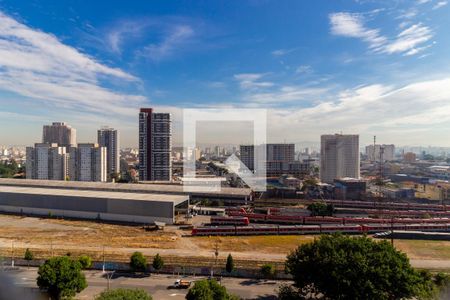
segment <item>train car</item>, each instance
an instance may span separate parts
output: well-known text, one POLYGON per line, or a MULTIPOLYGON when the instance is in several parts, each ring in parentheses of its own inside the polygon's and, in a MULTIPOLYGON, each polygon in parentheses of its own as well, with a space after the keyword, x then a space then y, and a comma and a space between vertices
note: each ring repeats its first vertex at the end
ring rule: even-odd
POLYGON ((193 228, 191 234, 194 236, 200 236, 219 235, 225 235, 223 236, 231 235, 235 235, 236 233, 236 227, 234 226, 217 226, 213 227, 199 227, 193 228))
POLYGON ((268 215, 265 217, 265 221, 269 223, 280 223, 299 224, 303 224, 304 220, 304 218, 300 216, 279 215, 278 215, 268 215))
POLYGON ((304 224, 342 224, 343 222, 343 218, 331 217, 327 217, 316 216, 312 217, 304 217, 304 224))
POLYGON ((229 217, 231 216, 226 217, 212 216, 210 222, 211 224, 216 225, 236 225, 245 226, 249 225, 249 220, 247 217, 237 216, 229 217))
POLYGON ((275 235, 279 234, 278 227, 279 226, 254 226, 238 227, 237 225, 236 230, 236 235, 275 235))
POLYGON ((362 227, 359 225, 321 225, 321 233, 333 233, 337 232, 348 233, 361 233, 362 231, 362 227))
POLYGON ((449 230, 449 225, 447 224, 407 224, 405 230, 412 231, 440 231, 444 232, 449 230))

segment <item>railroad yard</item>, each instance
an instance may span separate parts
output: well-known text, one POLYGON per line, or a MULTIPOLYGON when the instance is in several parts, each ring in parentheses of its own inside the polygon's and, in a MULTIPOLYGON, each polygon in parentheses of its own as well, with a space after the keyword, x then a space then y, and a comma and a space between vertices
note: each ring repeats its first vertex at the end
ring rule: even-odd
MULTIPOLYGON (((274 262, 281 269, 286 255, 300 244, 312 241, 320 233, 340 232, 356 234, 369 234, 392 230, 437 231, 450 231, 450 219, 430 217, 433 212, 447 213, 447 207, 438 205, 428 206, 420 204, 416 208, 409 205, 386 204, 402 212, 425 211, 429 214, 425 217, 392 217, 383 213, 385 208, 376 203, 355 203, 359 215, 337 214, 332 217, 311 217, 304 206, 288 207, 257 208, 253 209, 237 207, 226 209, 226 216, 195 216, 189 221, 195 226, 191 229, 174 226, 166 226, 164 230, 148 231, 141 226, 109 224, 91 221, 28 217, 9 215, 0 215, 0 254, 4 257, 22 257, 26 248, 30 248, 38 259, 69 253, 76 256, 86 254, 99 261, 103 259, 126 262, 133 251, 140 251, 149 257, 158 253, 164 256, 167 264, 180 265, 204 265, 207 261, 212 264, 214 260, 214 247, 219 247, 219 263, 225 260, 226 256, 231 252, 239 267, 254 268, 265 262, 274 262), (371 210, 380 212, 372 215, 371 210), (202 230, 207 233, 201 235, 202 230)), ((395 240, 395 246, 406 253, 412 260, 450 260, 450 241, 395 240)), ((349 208, 347 203, 334 203, 338 213, 340 208, 349 208)))

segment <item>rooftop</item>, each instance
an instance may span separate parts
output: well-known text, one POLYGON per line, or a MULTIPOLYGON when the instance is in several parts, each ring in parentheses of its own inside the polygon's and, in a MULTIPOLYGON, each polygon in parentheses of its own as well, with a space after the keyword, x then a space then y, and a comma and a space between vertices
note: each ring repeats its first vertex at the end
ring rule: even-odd
POLYGON ((190 193, 184 191, 182 184, 161 184, 145 183, 131 184, 127 183, 93 182, 69 181, 43 180, 23 179, 18 179, 0 178, 0 186, 14 186, 31 187, 52 188, 86 190, 97 190, 115 192, 138 193, 170 194, 181 195, 193 194, 198 195, 232 196, 237 197, 246 197, 251 194, 251 190, 247 188, 238 188, 222 187, 220 191, 209 191, 190 193))
POLYGON ((7 186, 0 186, 0 193, 11 193, 33 195, 72 196, 83 200, 93 198, 119 199, 124 201, 133 200, 155 202, 167 202, 174 203, 175 206, 188 200, 188 196, 174 195, 160 194, 138 193, 111 192, 103 191, 74 190, 49 188, 29 187, 7 186))

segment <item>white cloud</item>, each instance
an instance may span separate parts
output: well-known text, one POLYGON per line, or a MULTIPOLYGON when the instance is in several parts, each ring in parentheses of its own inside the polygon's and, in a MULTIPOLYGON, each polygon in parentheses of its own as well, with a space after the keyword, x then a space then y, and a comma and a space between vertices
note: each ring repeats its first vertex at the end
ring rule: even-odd
POLYGON ((278 49, 271 52, 272 55, 275 56, 283 56, 293 52, 297 50, 299 48, 292 48, 290 49, 278 49))
POLYGON ((178 48, 187 43, 195 36, 195 31, 191 26, 187 25, 178 25, 170 29, 170 31, 163 39, 160 43, 151 44, 147 46, 139 52, 141 55, 155 61, 159 61, 171 56, 174 52, 178 48))
POLYGON ((389 39, 380 34, 380 29, 370 29, 365 27, 363 15, 361 14, 339 13, 330 14, 331 33, 336 35, 361 39, 369 44, 369 49, 374 52, 379 53, 386 53, 390 54, 399 53, 403 53, 408 56, 416 54, 430 47, 432 45, 423 45, 427 42, 433 37, 433 33, 431 29, 421 23, 411 25, 405 29, 409 22, 402 21, 399 26, 402 30, 394 39, 389 39))
POLYGON ((251 89, 260 88, 271 87, 274 85, 272 82, 264 81, 258 81, 268 74, 264 73, 241 73, 243 74, 238 74, 234 75, 234 77, 238 82, 239 80, 240 87, 243 89, 251 89))
POLYGON ((318 98, 319 96, 324 94, 328 90, 325 88, 317 88, 293 86, 283 86, 271 92, 263 92, 253 93, 249 94, 244 97, 248 104, 255 105, 259 105, 282 106, 288 103, 294 103, 299 104, 302 102, 314 100, 318 98))
MULTIPOLYGON (((317 140, 320 134, 331 133, 342 130, 348 133, 358 133, 367 138, 377 132, 382 134, 399 144, 404 143, 422 144, 433 141, 426 138, 448 130, 450 123, 450 89, 450 77, 441 79, 412 83, 402 87, 396 87, 377 84, 346 90, 338 94, 337 100, 328 100, 306 108, 273 111, 270 122, 273 128, 270 133, 273 137, 283 133, 283 139, 294 139, 297 131, 290 136, 288 128, 301 128, 302 140, 317 140)), ((449 144, 448 141, 441 140, 442 144, 449 144)))
POLYGON ((333 13, 329 15, 331 27, 331 33, 335 35, 356 38, 360 38, 369 44, 369 48, 375 48, 379 47, 386 42, 386 38, 381 35, 378 29, 372 29, 366 28, 364 24, 364 20, 363 16, 359 14, 354 14, 341 12, 339 13, 333 13))
POLYGON ((400 53, 407 52, 406 55, 413 55, 428 47, 424 47, 418 48, 416 47, 430 40, 433 36, 431 29, 419 23, 420 24, 415 24, 404 30, 398 34, 397 38, 393 41, 384 46, 381 51, 389 54, 396 53, 400 53))
POLYGON ((445 6, 448 4, 448 1, 441 1, 437 2, 433 7, 433 10, 435 10, 445 6))
POLYGON ((309 65, 301 65, 298 67, 297 68, 295 72, 298 74, 300 74, 311 73, 312 71, 312 67, 309 65))
POLYGON ((122 54, 122 47, 124 43, 127 39, 134 38, 142 35, 143 32, 151 23, 144 19, 140 19, 138 20, 123 20, 114 25, 111 30, 108 31, 106 35, 106 41, 108 45, 108 49, 115 53, 122 54))
POLYGON ((138 81, 135 77, 119 69, 108 67, 76 49, 62 43, 53 35, 31 28, 0 12, 0 89, 13 92, 46 103, 69 109, 121 115, 131 115, 136 113, 132 107, 146 100, 141 96, 118 93, 101 85, 100 79, 108 78, 119 79, 127 81, 138 81))

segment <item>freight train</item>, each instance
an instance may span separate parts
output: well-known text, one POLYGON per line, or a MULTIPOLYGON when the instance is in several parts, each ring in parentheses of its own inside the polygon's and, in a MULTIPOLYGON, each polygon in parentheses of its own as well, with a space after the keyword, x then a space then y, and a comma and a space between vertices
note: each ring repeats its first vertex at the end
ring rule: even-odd
POLYGON ((197 227, 192 230, 192 236, 217 236, 254 235, 289 235, 312 234, 319 234, 339 232, 349 234, 356 234, 375 233, 393 230, 412 231, 421 231, 444 232, 450 231, 450 223, 444 224, 386 224, 364 225, 279 225, 245 226, 226 226, 204 227, 197 227))

